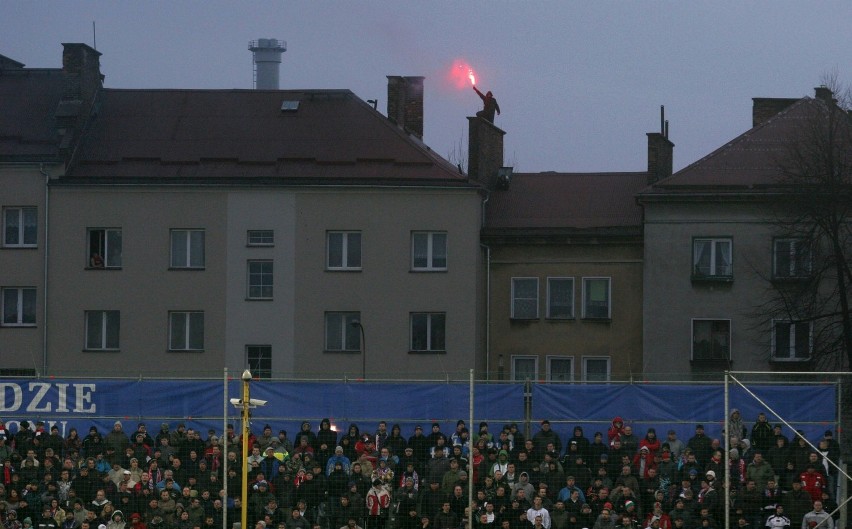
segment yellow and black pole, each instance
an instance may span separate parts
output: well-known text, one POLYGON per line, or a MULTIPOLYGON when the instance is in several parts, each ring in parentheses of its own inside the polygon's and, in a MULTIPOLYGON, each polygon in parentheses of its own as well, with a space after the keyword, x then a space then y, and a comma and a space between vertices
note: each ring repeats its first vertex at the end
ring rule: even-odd
POLYGON ((242 461, 241 466, 242 470, 241 481, 241 529, 248 529, 247 525, 248 503, 248 450, 250 433, 249 414, 250 401, 249 392, 249 384, 252 378, 250 371, 246 369, 241 376, 242 384, 241 412, 242 422, 242 461))

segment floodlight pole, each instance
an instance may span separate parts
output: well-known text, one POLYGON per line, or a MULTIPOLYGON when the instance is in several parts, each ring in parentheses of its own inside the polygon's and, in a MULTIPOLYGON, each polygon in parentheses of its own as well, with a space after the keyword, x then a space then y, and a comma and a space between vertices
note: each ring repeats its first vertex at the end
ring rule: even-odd
POLYGON ((249 384, 252 378, 250 371, 246 369, 241 376, 242 384, 242 407, 241 411, 242 423, 242 458, 241 467, 242 471, 241 498, 241 529, 247 529, 248 495, 248 465, 247 461, 248 455, 249 423, 249 408, 250 404, 249 389, 249 384))

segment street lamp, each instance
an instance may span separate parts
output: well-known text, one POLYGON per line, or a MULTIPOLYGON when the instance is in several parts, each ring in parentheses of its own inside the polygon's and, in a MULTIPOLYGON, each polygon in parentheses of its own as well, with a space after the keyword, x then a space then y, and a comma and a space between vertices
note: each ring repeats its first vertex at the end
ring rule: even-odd
POLYGON ((230 399, 230 403, 241 410, 242 428, 242 475, 241 498, 241 528, 247 528, 248 488, 247 484, 248 476, 248 466, 247 462, 248 452, 248 443, 250 426, 249 423, 250 413, 248 409, 264 405, 268 402, 264 400, 250 398, 249 384, 253 378, 250 372, 247 368, 242 374, 241 378, 242 382, 242 399, 230 399))
POLYGON ((360 321, 361 320, 356 319, 351 322, 351 326, 359 328, 361 340, 360 345, 360 350, 362 357, 362 379, 366 381, 366 348, 365 333, 364 328, 360 321))

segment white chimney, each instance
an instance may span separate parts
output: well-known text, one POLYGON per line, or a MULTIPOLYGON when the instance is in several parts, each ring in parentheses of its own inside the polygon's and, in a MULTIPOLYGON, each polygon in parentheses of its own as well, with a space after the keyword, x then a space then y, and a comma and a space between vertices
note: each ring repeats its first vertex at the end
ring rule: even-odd
POLYGON ((278 39, 261 38, 256 41, 249 41, 248 49, 253 52, 254 80, 255 88, 259 90, 279 90, 279 72, 281 60, 281 54, 286 51, 286 42, 278 39))

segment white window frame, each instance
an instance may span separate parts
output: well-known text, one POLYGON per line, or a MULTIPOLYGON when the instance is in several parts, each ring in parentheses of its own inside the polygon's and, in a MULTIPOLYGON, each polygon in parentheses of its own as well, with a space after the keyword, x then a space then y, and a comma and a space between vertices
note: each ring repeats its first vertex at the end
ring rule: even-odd
POLYGON ((518 371, 516 363, 518 361, 527 361, 532 360, 534 365, 534 376, 529 379, 534 382, 538 380, 539 376, 539 356, 535 355, 511 355, 510 360, 510 365, 511 371, 510 375, 512 381, 523 381, 527 379, 517 379, 518 371))
POLYGON ((610 382, 612 365, 611 357, 607 356, 582 356, 583 370, 583 382, 598 383, 610 382), (602 381, 589 379, 589 371, 588 366, 590 361, 606 361, 606 371, 605 380, 602 381))
POLYGON ((448 234, 444 231, 414 231, 411 235, 411 270, 420 272, 441 271, 446 271, 448 268, 448 234), (417 266, 415 248, 417 239, 426 236, 426 260, 427 262, 425 266, 417 266), (435 242, 436 236, 442 236, 444 241, 444 266, 434 264, 437 258, 436 253, 435 242))
POLYGON ((556 320, 565 320, 574 319, 575 315, 575 281, 574 277, 547 277, 547 299, 546 318, 556 320), (552 311, 553 306, 552 299, 552 286, 554 282, 570 282, 570 313, 565 316, 553 316, 552 311))
MULTIPOLYGON (((729 362, 732 357, 732 320, 727 318, 692 318, 690 329, 691 333, 690 338, 690 354, 691 361, 704 362, 729 362), (695 327, 697 322, 711 322, 711 327, 713 322, 727 322, 728 326, 727 338, 728 352, 727 358, 696 358, 695 351, 696 328, 695 327)), ((714 334, 711 328, 711 343, 714 334)))
POLYGON ((175 352, 199 352, 204 351, 204 311, 169 311, 169 319, 168 350, 175 352), (201 324, 201 344, 191 344, 192 336, 197 333, 199 329, 194 332, 192 326, 201 324), (175 324, 179 322, 183 320, 182 324, 183 328, 183 336, 175 336, 175 324), (181 343, 176 344, 175 340, 181 340, 181 343), (178 348, 173 346, 178 344, 178 348))
POLYGON ((698 279, 723 279, 728 280, 733 278, 733 237, 694 237, 692 241, 692 277, 698 279), (710 266, 708 273, 701 272, 698 268, 699 265, 698 244, 710 242, 710 254, 709 258, 710 266), (717 270, 717 253, 721 244, 728 244, 729 263, 727 265, 730 273, 724 274, 717 270))
POLYGON ((409 351, 415 353, 442 353, 446 352, 447 334, 447 318, 445 312, 414 312, 410 313, 409 324, 409 351), (425 316, 426 320, 425 337, 426 347, 421 349, 415 349, 415 318, 419 318, 425 316), (443 318, 443 324, 444 330, 442 339, 443 343, 443 347, 439 344, 433 344, 433 327, 437 318, 443 318))
POLYGON ((788 320, 772 319, 771 346, 771 357, 773 361, 782 362, 805 362, 811 359, 813 352, 813 322, 793 322, 788 320), (796 341, 797 329, 801 326, 806 326, 808 335, 808 348, 807 355, 803 357, 796 356, 796 341), (789 327, 788 349, 789 353, 787 356, 778 356, 777 329, 779 325, 785 325, 789 327))
POLYGON ((274 230, 268 229, 258 229, 256 230, 247 230, 247 241, 246 245, 250 247, 270 247, 274 246, 274 230))
POLYGON ((353 322, 361 320, 360 312, 354 311, 330 311, 324 313, 324 351, 328 352, 343 353, 357 353, 362 350, 361 335, 361 330, 358 325, 353 325, 353 322), (334 344, 330 344, 329 336, 333 332, 336 336, 335 340, 341 345, 334 344), (357 339, 357 346, 353 348, 348 345, 351 338, 357 339))
POLYGON ((37 313, 38 309, 37 290, 35 287, 4 287, 0 289, 0 320, 0 324, 4 327, 35 327, 37 323, 37 313), (6 300, 8 295, 13 295, 15 303, 15 312, 16 320, 7 322, 6 305, 6 300), (32 321, 26 321, 24 314, 24 306, 28 300, 33 305, 32 321), (25 299, 25 296, 29 297, 32 296, 30 300, 25 299))
POLYGON ((246 365, 254 378, 263 379, 269 379, 272 375, 272 346, 267 344, 248 344, 245 346, 246 356, 246 365))
POLYGON ((510 315, 511 319, 522 320, 535 320, 539 319, 539 278, 535 277, 511 277, 511 306, 510 315), (521 298, 517 296, 517 282, 534 282, 535 286, 535 297, 531 298, 527 297, 521 298), (516 310, 516 305, 521 302, 529 302, 533 300, 535 306, 534 315, 528 315, 518 314, 519 310, 516 310))
POLYGON ((603 276, 592 276, 588 277, 583 277, 582 281, 583 319, 607 320, 610 320, 612 315, 612 278, 603 276), (606 316, 591 316, 589 315, 587 295, 588 295, 590 281, 606 281, 607 287, 607 312, 606 316))
POLYGON ((122 228, 87 228, 87 267, 95 269, 118 269, 122 268, 122 255, 123 251, 122 228), (96 251, 100 256, 104 266, 94 266, 92 260, 93 246, 97 246, 96 251), (118 248, 112 248, 116 242, 114 236, 116 232, 118 235, 118 248), (100 234, 98 242, 93 241, 92 238, 94 234, 100 234), (112 233, 114 238, 109 237, 112 233))
POLYGON ((120 312, 116 310, 97 310, 95 311, 85 311, 85 323, 84 350, 89 351, 118 351, 120 348, 120 312), (89 342, 90 334, 90 326, 97 324, 99 332, 97 343, 89 342), (117 344, 108 344, 110 333, 109 329, 111 325, 115 326, 114 333, 117 344))
POLYGON ((362 244, 363 239, 361 231, 355 230, 333 230, 326 233, 326 266, 327 270, 338 271, 358 271, 362 270, 363 247, 362 244), (340 266, 331 264, 332 246, 332 239, 340 235, 340 249, 341 263, 340 266), (354 239, 356 235, 358 239, 357 264, 355 258, 354 251, 350 251, 349 247, 350 243, 350 238, 354 239))
POLYGON ((3 208, 2 229, 3 247, 12 248, 35 248, 38 244, 38 209, 34 206, 12 206, 3 208), (7 237, 8 223, 9 215, 17 212, 17 242, 11 242, 7 237), (25 221, 27 213, 31 213, 35 222, 35 233, 33 241, 27 243, 26 236, 26 225, 25 221))
POLYGON ((174 269, 186 269, 201 270, 205 268, 206 262, 206 234, 204 229, 170 229, 170 267, 174 269), (193 236, 200 234, 201 249, 200 264, 198 264, 198 256, 194 255, 192 249, 193 236), (178 234, 182 234, 185 238, 183 246, 177 254, 175 251, 175 238, 178 234), (192 264, 194 260, 197 264, 192 264))
POLYGON ((799 279, 806 278, 810 276, 812 269, 812 256, 809 248, 806 254, 800 255, 799 247, 804 244, 804 240, 800 238, 775 238, 773 241, 773 252, 772 256, 773 264, 773 278, 782 280, 799 279), (790 248, 787 250, 789 261, 789 269, 779 274, 779 265, 778 260, 780 252, 779 244, 788 243, 790 248), (800 257, 807 261, 801 264, 804 270, 798 270, 800 257))
POLYGON ((274 276, 274 270, 273 261, 268 259, 260 259, 258 260, 248 260, 246 269, 247 275, 247 283, 246 298, 249 300, 273 300, 274 276), (268 265, 269 270, 265 270, 268 265))
POLYGON ((573 356, 551 355, 547 355, 546 359, 547 365, 547 382, 574 382, 575 372, 575 360, 573 356), (555 361, 566 361, 570 363, 569 377, 568 380, 559 380, 557 381, 553 380, 553 371, 552 366, 555 361))

